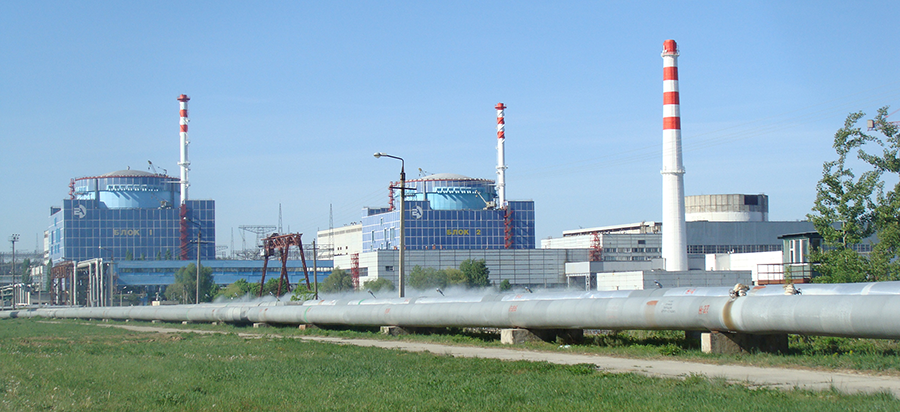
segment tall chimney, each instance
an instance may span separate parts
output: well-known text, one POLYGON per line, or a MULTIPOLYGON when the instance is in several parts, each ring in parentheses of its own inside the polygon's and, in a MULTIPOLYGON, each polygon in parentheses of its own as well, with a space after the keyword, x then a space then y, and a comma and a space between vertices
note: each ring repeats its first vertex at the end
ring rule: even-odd
POLYGON ((188 186, 189 188, 188 174, 190 163, 188 159, 188 147, 189 143, 188 134, 188 101, 191 99, 183 93, 177 99, 180 103, 180 143, 181 147, 180 156, 180 160, 178 164, 180 167, 181 195, 180 202, 183 206, 188 199, 188 186))
POLYGON ((506 107, 503 103, 499 103, 494 107, 497 111, 497 136, 498 140, 497 153, 498 162, 496 167, 498 176, 496 184, 498 197, 497 208, 504 209, 508 206, 506 197, 505 186, 505 171, 507 167, 505 163, 505 130, 504 111, 506 107))
POLYGON ((687 251, 685 236, 686 227, 685 219, 684 187, 681 136, 680 109, 677 60, 679 55, 676 42, 672 40, 665 40, 662 54, 664 70, 663 135, 662 198, 663 202, 662 231, 662 256, 665 260, 666 271, 688 271, 687 251))

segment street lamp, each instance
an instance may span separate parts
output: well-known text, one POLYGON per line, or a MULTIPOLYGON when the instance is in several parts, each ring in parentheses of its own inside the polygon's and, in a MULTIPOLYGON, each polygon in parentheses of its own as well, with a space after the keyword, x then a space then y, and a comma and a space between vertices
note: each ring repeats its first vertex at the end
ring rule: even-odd
POLYGON ((399 213, 400 229, 399 272, 398 283, 399 297, 405 297, 405 278, 404 263, 405 241, 405 161, 400 157, 395 156, 380 152, 373 155, 376 158, 386 157, 396 159, 401 161, 400 183, 400 208, 399 213))
POLYGON ((201 237, 201 224, 194 222, 186 217, 182 218, 187 222, 194 225, 198 228, 197 242, 197 246, 196 250, 197 254, 196 273, 196 283, 195 287, 196 293, 195 304, 199 304, 200 278, 200 265, 201 237))

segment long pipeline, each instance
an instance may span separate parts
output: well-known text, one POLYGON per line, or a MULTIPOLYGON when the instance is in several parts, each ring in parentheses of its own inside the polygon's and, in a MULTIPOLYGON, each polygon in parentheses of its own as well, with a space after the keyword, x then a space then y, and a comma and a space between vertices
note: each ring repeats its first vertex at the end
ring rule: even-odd
POLYGON ((159 306, 76 308, 44 308, 0 312, 0 318, 28 317, 209 322, 301 324, 421 327, 481 327, 547 329, 589 329, 702 330, 767 334, 778 333, 900 339, 900 322, 892 321, 900 309, 900 282, 821 285, 800 285, 801 294, 786 295, 782 285, 750 287, 745 296, 730 297, 731 288, 676 288, 651 290, 505 294, 379 299, 351 297, 310 301, 300 303, 271 301, 250 303, 244 302, 159 306))

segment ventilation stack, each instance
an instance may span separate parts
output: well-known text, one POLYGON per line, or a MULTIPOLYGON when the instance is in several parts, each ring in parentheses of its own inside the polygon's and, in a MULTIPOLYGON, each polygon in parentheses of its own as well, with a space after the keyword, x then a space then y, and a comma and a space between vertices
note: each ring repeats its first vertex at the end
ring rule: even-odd
POLYGON ((189 188, 188 174, 190 163, 188 159, 188 147, 189 143, 188 136, 188 101, 191 99, 183 93, 177 99, 180 103, 180 160, 178 164, 180 167, 180 173, 181 195, 180 202, 183 206, 188 199, 188 186, 189 188))
POLYGON ((664 70, 663 138, 662 199, 663 203, 662 228, 662 256, 665 260, 666 271, 688 271, 686 239, 684 188, 684 170, 682 158, 680 111, 677 60, 679 55, 676 42, 672 40, 665 40, 662 54, 664 70))
MULTIPOLYGON (((190 163, 188 159, 188 122, 189 122, 187 104, 190 98, 183 93, 177 99, 180 103, 180 160, 178 164, 180 167, 180 189, 181 193, 180 200, 179 213, 180 229, 179 233, 180 245, 180 260, 188 260, 189 239, 188 212, 187 206, 189 181, 188 180, 188 173, 190 163)), ((200 255, 200 246, 198 243, 197 248, 197 254, 200 255)))
POLYGON ((507 167, 505 163, 505 128, 504 111, 506 107, 503 103, 499 103, 494 107, 497 111, 497 137, 498 139, 497 154, 498 161, 497 166, 497 180, 496 184, 498 200, 496 207, 500 209, 506 209, 508 205, 506 197, 505 184, 505 171, 507 167))

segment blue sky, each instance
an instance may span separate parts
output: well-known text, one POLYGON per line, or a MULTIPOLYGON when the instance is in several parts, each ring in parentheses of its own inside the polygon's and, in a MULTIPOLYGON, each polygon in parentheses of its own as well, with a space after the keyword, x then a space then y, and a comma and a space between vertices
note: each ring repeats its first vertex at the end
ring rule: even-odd
POLYGON ((333 206, 335 227, 359 220, 362 206, 386 206, 388 181, 398 178, 399 165, 391 159, 374 159, 374 151, 405 157, 409 176, 445 172, 495 179, 495 103, 506 103, 508 197, 536 201, 537 238, 560 237, 563 230, 661 219, 662 44, 667 38, 678 41, 686 194, 767 193, 771 220, 802 220, 811 208, 823 162, 834 158, 830 140, 849 112, 862 110, 870 114, 885 104, 900 108, 898 2, 529 2, 355 2, 236 2, 6 1, 0 3, 0 207, 0 234, 21 233, 20 249, 31 249, 48 224, 49 209, 67 196, 69 179, 129 168, 146 170, 148 160, 178 176, 178 94, 190 95, 191 197, 217 201, 217 244, 240 247, 239 225, 276 224, 281 203, 284 226, 312 241, 315 230, 329 227, 329 205, 333 206))

